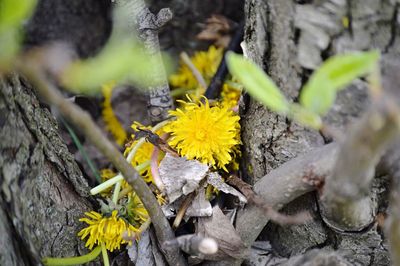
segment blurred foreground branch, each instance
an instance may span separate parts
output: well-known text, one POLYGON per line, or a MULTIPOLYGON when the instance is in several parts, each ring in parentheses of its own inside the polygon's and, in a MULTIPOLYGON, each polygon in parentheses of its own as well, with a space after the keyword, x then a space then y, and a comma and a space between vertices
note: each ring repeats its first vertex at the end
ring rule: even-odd
MULTIPOLYGON (((313 150, 306 154, 298 157, 286 163, 275 169, 255 183, 254 190, 261 198, 273 208, 278 210, 288 203, 300 196, 321 186, 325 177, 331 174, 336 158, 338 150, 338 145, 333 143, 313 150)), ((236 224, 236 228, 239 234, 246 245, 250 246, 255 240, 269 220, 269 218, 264 210, 254 205, 247 206, 243 211, 239 212, 236 224)))
MULTIPOLYGON (((60 113, 84 133, 89 140, 106 156, 123 175, 125 179, 138 195, 146 208, 153 223, 159 241, 162 242, 174 239, 174 234, 157 201, 150 189, 144 181, 130 164, 126 160, 118 150, 103 134, 94 122, 88 113, 72 103, 64 99, 54 86, 47 80, 43 73, 38 71, 34 63, 27 60, 17 62, 17 70, 23 74, 33 85, 40 95, 44 99, 50 104, 54 105, 60 112, 60 113)), ((186 265, 185 261, 178 248, 163 252, 167 260, 170 265, 186 265)))
POLYGON ((375 219, 378 206, 373 192, 371 192, 371 183, 375 175, 375 169, 384 152, 400 135, 399 119, 399 105, 394 101, 398 99, 399 67, 393 66, 387 72, 384 77, 383 89, 378 88, 378 93, 373 99, 372 106, 360 120, 351 127, 346 138, 340 146, 340 150, 333 174, 327 178, 323 193, 321 200, 321 212, 326 223, 336 230, 341 231, 359 231, 369 226, 375 219))
POLYGON ((392 263, 394 265, 400 265, 400 198, 400 140, 398 139, 395 145, 391 147, 382 159, 380 166, 384 170, 384 174, 388 174, 392 181, 390 196, 389 214, 385 223, 385 231, 390 247, 392 263))

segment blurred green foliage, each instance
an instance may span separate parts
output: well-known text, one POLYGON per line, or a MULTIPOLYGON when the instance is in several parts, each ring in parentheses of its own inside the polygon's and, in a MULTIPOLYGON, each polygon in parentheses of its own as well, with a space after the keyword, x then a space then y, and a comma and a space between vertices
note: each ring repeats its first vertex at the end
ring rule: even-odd
POLYGON ((273 111, 278 113, 285 114, 289 111, 289 104, 284 96, 280 90, 266 73, 256 65, 250 61, 245 59, 240 55, 230 52, 229 52, 227 56, 227 60, 230 72, 235 77, 237 77, 244 86, 251 96, 262 103, 273 111))
POLYGON ((377 64, 380 54, 375 50, 370 52, 358 52, 334 56, 325 61, 320 68, 316 70, 301 90, 300 99, 300 104, 294 103, 290 103, 280 91, 271 79, 255 64, 241 56, 231 52, 227 54, 227 61, 228 67, 233 76, 237 78, 244 86, 250 95, 270 109, 278 113, 283 114, 306 126, 316 129, 321 129, 322 125, 321 115, 326 114, 333 104, 335 100, 337 92, 347 86, 355 79, 368 74, 377 69, 377 64))
MULTIPOLYGON (((95 56, 91 58, 74 60, 70 57, 62 63, 62 68, 58 71, 57 76, 60 82, 65 88, 77 93, 93 94, 101 91, 101 85, 112 81, 118 83, 125 82, 140 88, 146 88, 159 85, 160 79, 157 79, 160 75, 159 71, 164 71, 163 66, 154 66, 161 63, 158 57, 152 56, 145 52, 142 44, 137 38, 132 25, 127 20, 135 21, 135 18, 128 17, 123 7, 115 4, 113 12, 113 31, 108 41, 102 50, 95 56)), ((0 0, 0 73, 10 71, 13 66, 13 61, 19 53, 23 38, 22 24, 32 15, 38 0, 0 0)), ((164 61, 170 66, 169 58, 164 56, 164 61)), ((69 51, 60 50, 56 53, 64 53, 68 54, 69 51)), ((57 55, 49 60, 58 60, 57 55)), ((43 49, 43 55, 46 56, 46 49, 43 49)), ((37 67, 52 67, 47 65, 42 66, 37 67)))
POLYGON ((375 51, 369 52, 358 52, 341 55, 337 55, 327 59, 321 67, 315 71, 303 88, 300 97, 300 103, 308 109, 318 114, 322 115, 326 114, 335 101, 337 91, 341 90, 355 79, 371 72, 375 66, 379 58, 379 52, 375 51))
POLYGON ((142 42, 138 39, 138 35, 135 31, 135 26, 133 22, 137 21, 136 16, 138 12, 133 12, 123 5, 117 3, 113 7, 113 29, 109 40, 102 50, 94 57, 84 60, 78 60, 74 62, 64 70, 61 79, 62 84, 67 88, 75 92, 90 94, 98 93, 101 89, 101 85, 110 82, 131 84, 140 89, 159 86, 161 82, 165 81, 159 77, 166 74, 159 72, 170 71, 172 65, 170 59, 166 54, 162 54, 162 61, 157 54, 149 54, 144 47, 142 42))
POLYGON ((111 39, 102 50, 95 57, 84 60, 78 60, 70 64, 63 72, 61 79, 62 84, 67 88, 75 92, 90 94, 96 93, 101 90, 101 85, 111 81, 132 83, 140 87, 148 86, 152 82, 151 75, 153 70, 152 61, 148 55, 144 53, 143 49, 134 38, 115 38, 111 37, 111 39))
POLYGON ((23 22, 27 20, 32 14, 37 4, 37 0, 1 0, 0 3, 0 70, 6 70, 11 67, 12 61, 18 53, 20 49, 23 35, 22 34, 22 29, 23 22))

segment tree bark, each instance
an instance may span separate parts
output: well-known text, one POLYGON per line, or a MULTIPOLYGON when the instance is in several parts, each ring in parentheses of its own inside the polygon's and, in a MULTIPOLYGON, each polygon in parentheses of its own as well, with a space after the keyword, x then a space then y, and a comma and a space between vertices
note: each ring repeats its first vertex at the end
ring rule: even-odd
MULTIPOLYGON (((58 257, 75 256, 87 253, 84 242, 77 238, 77 232, 83 227, 79 220, 85 211, 93 210, 93 203, 89 196, 89 188, 79 168, 60 135, 56 121, 46 106, 42 105, 36 96, 33 88, 17 75, 13 74, 8 77, 0 80, 0 236, 0 265, 37 265, 43 256, 58 257)), ((62 41, 68 43, 77 50, 80 56, 90 56, 97 52, 106 40, 111 28, 109 13, 110 0, 74 0, 66 2, 61 0, 40 0, 31 21, 25 25, 25 47, 39 46, 54 41, 62 41)))
POLYGON ((87 200, 89 188, 78 166, 60 136, 56 122, 50 112, 40 104, 34 93, 33 89, 16 75, 12 75, 7 79, 0 81, 0 120, 1 124, 0 137, 0 169, 1 177, 0 182, 1 188, 0 207, 0 229, 6 238, 1 240, 0 259, 0 265, 31 265, 39 263, 40 258, 46 256, 74 256, 87 251, 82 251, 82 243, 76 235, 82 224, 78 221, 84 211, 92 210, 92 204, 87 200))
MULTIPOLYGON (((324 59, 335 54, 356 50, 379 49, 382 53, 381 64, 384 72, 388 62, 398 58, 400 50, 397 13, 398 5, 392 1, 346 1, 342 0, 300 1, 247 0, 245 10, 246 23, 245 34, 245 52, 249 58, 264 68, 289 99, 296 101, 301 87, 307 80, 311 72, 319 66, 324 59)), ((328 137, 316 132, 310 131, 271 112, 253 100, 245 97, 242 106, 242 121, 245 163, 243 168, 250 183, 256 183, 258 179, 292 158, 305 153, 329 141, 328 137)), ((316 218, 309 224, 290 227, 282 227, 269 223, 258 238, 270 241, 276 252, 282 256, 291 256, 303 253, 312 247, 345 249, 354 252, 353 261, 364 264, 387 265, 389 260, 386 245, 378 227, 374 225, 362 232, 336 233, 320 219, 315 194, 311 195, 299 205, 295 200, 284 209, 290 213, 306 209, 316 214, 316 218)), ((360 116, 369 102, 365 81, 357 80, 338 94, 335 104, 324 120, 329 125, 343 131, 354 120, 360 116)), ((385 180, 376 180, 373 187, 385 190, 385 180)), ((239 226, 243 222, 249 207, 238 215, 239 226)), ((387 192, 379 194, 379 202, 386 201, 387 192)), ((251 227, 262 229, 268 221, 264 221, 251 227)), ((257 236, 251 237, 246 235, 247 243, 254 241, 257 236)), ((380 211, 385 211, 381 206, 380 211)))

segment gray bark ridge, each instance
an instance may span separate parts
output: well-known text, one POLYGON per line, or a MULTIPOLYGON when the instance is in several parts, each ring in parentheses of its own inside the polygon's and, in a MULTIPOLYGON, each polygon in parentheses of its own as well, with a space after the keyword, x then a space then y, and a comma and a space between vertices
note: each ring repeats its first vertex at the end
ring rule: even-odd
POLYGON ((60 136, 56 122, 48 110, 42 107, 35 95, 33 89, 16 75, 12 75, 8 78, 0 81, 0 208, 0 232, 9 231, 5 236, 12 240, 7 245, 0 241, 0 265, 15 265, 36 264, 44 256, 57 257, 75 256, 88 251, 79 251, 83 246, 83 241, 79 240, 76 234, 82 226, 78 219, 83 216, 83 212, 91 210, 91 203, 87 200, 89 188, 81 172, 60 136))

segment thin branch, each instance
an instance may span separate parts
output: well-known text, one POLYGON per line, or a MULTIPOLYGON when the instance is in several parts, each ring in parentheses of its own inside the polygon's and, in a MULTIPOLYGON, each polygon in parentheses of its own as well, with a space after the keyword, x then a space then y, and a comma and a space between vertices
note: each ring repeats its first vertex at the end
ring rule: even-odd
POLYGON ((306 212, 301 212, 295 215, 288 215, 282 214, 275 210, 268 204, 258 195, 254 192, 250 185, 237 177, 238 176, 232 175, 225 181, 229 184, 237 188, 247 199, 249 204, 252 204, 263 210, 266 216, 267 215, 272 221, 281 225, 297 224, 304 223, 311 219, 310 213, 306 212))
POLYGON ((176 229, 178 228, 186 212, 190 205, 193 201, 196 195, 196 192, 193 192, 186 196, 186 197, 181 205, 179 210, 177 214, 173 223, 173 228, 176 229))
POLYGON ((207 85, 203 77, 199 71, 196 67, 192 62, 187 53, 183 52, 180 55, 181 60, 183 61, 185 65, 189 68, 195 78, 202 88, 206 89, 207 87, 207 85))
POLYGON ((385 229, 386 235, 388 239, 389 244, 391 253, 392 265, 400 265, 400 199, 400 140, 398 140, 395 145, 392 146, 382 159, 380 164, 380 168, 384 168, 384 172, 391 178, 391 183, 390 202, 388 210, 389 214, 385 223, 385 229))
MULTIPOLYGON (((315 184, 319 185, 324 178, 331 174, 337 156, 338 146, 335 142, 313 150, 306 154, 295 158, 275 169, 255 183, 254 187, 254 191, 261 197, 264 202, 268 202, 272 208, 278 210, 288 203, 300 196, 312 190, 316 189, 315 184), (315 180, 319 180, 317 183, 315 180)), ((244 242, 248 247, 254 242, 264 227, 268 223, 269 218, 264 211, 256 206, 249 205, 243 210, 239 212, 236 224, 236 229, 244 242)))
POLYGON ((205 97, 209 99, 213 99, 217 98, 220 94, 223 83, 225 78, 228 73, 227 64, 226 66, 225 58, 226 52, 229 51, 240 52, 241 50, 240 44, 243 39, 244 29, 244 21, 241 21, 237 27, 236 33, 235 33, 228 46, 224 53, 223 57, 218 68, 205 93, 205 97))
POLYGON ((167 118, 169 110, 173 109, 173 102, 170 94, 170 90, 160 51, 158 36, 158 30, 172 18, 172 12, 167 8, 161 9, 157 15, 155 15, 147 8, 144 0, 119 0, 115 2, 128 14, 127 20, 131 31, 136 31, 143 42, 146 53, 150 55, 150 59, 155 70, 149 75, 152 75, 152 80, 158 85, 147 88, 149 92, 148 107, 148 113, 153 124, 157 123, 167 118))
MULTIPOLYGON (((139 196, 148 212, 152 220, 157 236, 161 242, 172 239, 175 237, 173 232, 156 199, 149 188, 144 181, 134 169, 126 160, 114 145, 106 138, 87 112, 62 97, 62 96, 52 84, 48 82, 43 73, 37 71, 33 62, 28 62, 29 60, 17 62, 17 69, 30 81, 41 96, 44 99, 50 104, 54 105, 66 119, 70 121, 75 126, 81 129, 85 135, 99 150, 103 154, 107 157, 122 174, 130 185, 139 196)), ((168 262, 172 265, 185 265, 186 263, 178 248, 164 254, 168 262)))
POLYGON ((379 102, 375 102, 368 112, 352 127, 347 135, 347 137, 341 145, 339 155, 332 175, 326 181, 321 201, 321 212, 326 223, 336 230, 341 231, 359 231, 367 227, 374 221, 378 206, 371 191, 371 183, 375 175, 375 169, 381 157, 388 146, 391 143, 399 136, 400 131, 395 116, 391 110, 394 103, 388 98, 382 97, 379 102))

